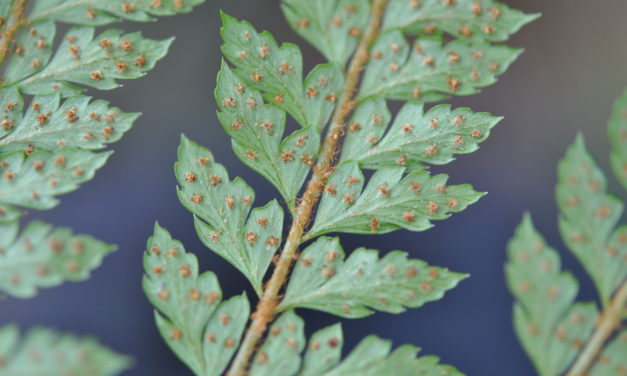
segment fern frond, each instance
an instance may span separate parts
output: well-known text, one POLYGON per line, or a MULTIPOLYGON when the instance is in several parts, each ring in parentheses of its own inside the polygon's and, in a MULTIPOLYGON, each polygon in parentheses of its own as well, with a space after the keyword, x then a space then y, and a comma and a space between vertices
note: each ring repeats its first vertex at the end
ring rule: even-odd
POLYGON ((328 312, 341 317, 357 318, 367 316, 373 313, 373 309, 386 312, 397 313, 403 312, 406 307, 417 308, 428 302, 440 299, 446 291, 455 287, 466 275, 451 272, 442 268, 430 266, 422 260, 408 259, 406 252, 394 251, 379 259, 379 251, 363 248, 356 249, 347 258, 338 238, 321 237, 305 249, 301 254, 287 288, 285 296, 278 307, 278 311, 296 308, 309 308, 328 312))
POLYGON ((105 347, 92 338, 80 337, 70 334, 59 333, 51 329, 40 327, 32 328, 21 339, 18 328, 14 325, 6 325, 0 328, 0 376, 24 376, 39 375, 54 376, 77 375, 106 376, 114 376, 129 368, 132 364, 132 360, 105 347))
POLYGON ((610 118, 608 131, 610 140, 612 147, 611 160, 614 173, 617 178, 622 184, 625 189, 627 189, 627 88, 620 97, 615 102, 611 118, 610 118))

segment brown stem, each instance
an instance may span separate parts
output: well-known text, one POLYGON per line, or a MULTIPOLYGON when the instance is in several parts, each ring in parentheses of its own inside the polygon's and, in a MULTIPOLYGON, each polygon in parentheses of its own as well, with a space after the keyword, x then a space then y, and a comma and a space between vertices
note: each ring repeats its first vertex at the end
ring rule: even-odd
POLYGON ((332 117, 331 124, 309 182, 295 213, 289 233, 277 264, 271 277, 252 317, 252 322, 246 333, 238 352, 227 374, 231 376, 240 376, 244 375, 257 346, 274 316, 274 309, 278 303, 279 291, 284 284, 291 269, 293 260, 307 225, 310 221, 312 212, 319 199, 328 178, 334 169, 334 163, 340 144, 341 139, 345 131, 345 122, 354 109, 354 98, 362 72, 369 58, 369 49, 379 33, 380 29, 382 16, 389 0, 374 0, 371 6, 371 14, 369 24, 358 46, 345 75, 345 84, 337 107, 332 117))
POLYGON ((28 0, 16 0, 11 9, 10 14, 6 22, 5 26, 0 34, 0 64, 4 61, 8 55, 16 32, 19 28, 25 24, 24 13, 28 0))
POLYGON ((567 374, 567 376, 583 376, 587 374, 606 342, 620 325, 622 316, 625 312, 627 305, 627 280, 619 288, 610 302, 601 314, 596 329, 584 348, 567 374))

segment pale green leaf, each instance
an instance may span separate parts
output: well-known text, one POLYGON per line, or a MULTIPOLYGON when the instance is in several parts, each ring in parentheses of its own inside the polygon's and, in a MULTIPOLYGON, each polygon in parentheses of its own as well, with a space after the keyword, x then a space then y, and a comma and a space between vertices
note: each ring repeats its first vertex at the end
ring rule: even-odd
POLYGON ((22 109, 23 111, 24 102, 22 97, 16 87, 8 87, 6 88, 0 88, 0 139, 10 133, 14 128, 16 124, 20 123, 23 116, 22 109))
MULTIPOLYGON (((108 101, 99 100, 90 102, 91 98, 86 96, 74 96, 61 103, 59 93, 46 95, 36 96, 22 119, 18 121, 13 121, 13 126, 9 134, 4 137, 0 137, 0 151, 5 152, 16 150, 23 150, 31 153, 35 150, 41 149, 52 150, 64 147, 87 149, 97 149, 105 147, 105 145, 119 140, 125 132, 129 130, 140 114, 136 113, 127 114, 116 108, 109 107, 108 101)), ((22 106, 20 101, 17 107, 22 111, 22 106)))
POLYGON ((466 276, 462 274, 454 273, 442 268, 430 266, 422 260, 408 259, 406 253, 401 251, 392 251, 380 259, 378 251, 364 248, 355 249, 345 261, 345 253, 341 246, 338 238, 321 237, 303 251, 293 272, 284 298, 277 309, 282 310, 296 308, 311 308, 331 313, 338 316, 353 318, 368 316, 375 310, 393 313, 404 312, 406 307, 417 308, 428 302, 440 299, 446 291, 452 289, 466 276))
POLYGON ((114 246, 106 244, 86 235, 74 235, 69 228, 54 228, 50 225, 37 221, 33 221, 18 235, 12 230, 5 240, 0 239, 0 289, 7 294, 22 298, 28 298, 34 296, 39 288, 46 288, 59 285, 65 281, 82 281, 88 278, 91 271, 100 265, 104 257, 115 250, 114 246))
POLYGON ((357 160, 363 168, 377 169, 386 166, 407 166, 409 170, 423 169, 423 163, 432 164, 446 164, 453 160, 455 154, 471 153, 478 149, 478 144, 488 138, 491 129, 503 118, 484 113, 476 113, 467 108, 451 109, 451 105, 439 105, 424 113, 423 104, 407 104, 402 107, 391 126, 388 127, 390 116, 383 99, 363 102, 355 111, 348 129, 348 133, 343 147, 342 160, 357 160))
POLYGON ((565 242, 583 265, 592 278, 599 292, 602 302, 607 303, 615 289, 627 275, 627 246, 624 241, 627 237, 627 228, 619 229, 617 233, 613 233, 623 211, 623 202, 606 193, 606 178, 586 149, 581 134, 569 149, 558 167, 558 184, 556 190, 557 202, 560 209, 560 229, 565 242), (613 238, 612 246, 609 238, 613 238))
POLYGON ((366 337, 338 364, 338 360, 342 345, 342 333, 338 324, 321 330, 315 333, 309 343, 305 356, 305 364, 299 376, 405 376, 425 375, 434 376, 463 376, 458 370, 451 366, 440 364, 437 357, 431 356, 417 357, 420 348, 409 345, 402 346, 391 352, 391 341, 381 339, 373 335, 366 337), (308 363, 310 359, 318 364, 308 363))
POLYGON ((55 92, 59 92, 64 96, 80 93, 83 89, 74 85, 87 86, 102 90, 114 89, 119 86, 117 80, 124 79, 135 79, 141 77, 155 66, 156 62, 164 57, 173 39, 159 41, 143 38, 139 32, 123 34, 121 30, 110 29, 95 37, 95 28, 87 27, 75 27, 70 29, 61 43, 51 61, 35 74, 21 81, 15 83, 27 94, 45 94, 55 92))
POLYGON ((6 21, 6 19, 10 14, 11 5, 13 0, 10 0, 6 1, 0 2, 0 17, 4 18, 3 19, 3 21, 6 21))
POLYGON ((611 160, 615 175, 625 188, 627 189, 627 90, 617 99, 614 105, 613 112, 609 122, 609 136, 612 146, 611 160))
POLYGON ((232 137, 233 147, 239 158, 251 168, 265 177, 279 190, 290 208, 294 207, 296 198, 310 170, 310 166, 318 151, 320 141, 316 131, 311 127, 296 131, 282 142, 282 138, 285 128, 285 113, 276 107, 264 104, 260 93, 256 90, 246 86, 246 83, 234 75, 228 65, 223 63, 218 77, 215 95, 222 112, 217 113, 220 122, 227 133, 232 137))
POLYGON ((48 19, 63 22, 90 25, 103 25, 125 19, 133 21, 152 21, 151 15, 158 16, 167 16, 179 13, 186 13, 191 11, 193 7, 204 2, 203 0, 86 0, 37 0, 29 18, 36 22, 48 19))
POLYGON ((578 291, 577 280, 569 273, 561 271, 559 253, 546 245, 544 240, 534 228, 530 217, 526 215, 508 246, 509 260, 506 267, 507 285, 517 301, 514 308, 514 323, 517 334, 525 350, 533 362, 538 373, 543 376, 559 376, 572 361, 593 330, 598 314, 593 303, 573 303, 578 291))
POLYGON ((301 360, 300 353, 305 348, 304 324, 303 320, 292 311, 288 311, 280 316, 276 321, 269 329, 269 334, 254 359, 250 371, 250 376, 266 376, 283 375, 287 376, 296 374, 300 366, 301 360))
POLYGON ((0 328, 0 364, 4 365, 0 369, 0 376, 62 376, 71 375, 114 376, 132 367, 132 360, 104 346, 94 339, 87 337, 79 337, 72 334, 60 333, 51 329, 41 327, 31 328, 21 339, 18 328, 14 325, 6 325, 0 328))
POLYGON ((596 363, 590 371, 589 376, 616 376, 627 371, 627 357, 624 355, 627 354, 627 330, 623 330, 617 334, 613 340, 608 344, 606 345, 596 363))
POLYGON ((402 28, 407 34, 429 34, 442 31, 458 38, 468 38, 477 40, 502 41, 507 39, 524 25, 538 18, 540 14, 526 14, 518 10, 512 9, 502 3, 491 0, 472 1, 468 0, 449 1, 435 0, 391 0, 385 14, 383 29, 402 28))
POLYGON ((304 353, 303 365, 298 375, 301 376, 317 376, 322 374, 332 368, 340 361, 344 339, 341 326, 339 323, 316 331, 311 337, 309 341, 309 345, 304 353))
POLYGON ((343 76, 336 64, 320 65, 313 69, 303 83, 302 55, 299 47, 293 44, 286 43, 279 47, 273 36, 268 32, 259 33, 246 21, 239 21, 223 13, 222 18, 223 25, 221 32, 223 40, 222 51, 227 60, 236 67, 235 73, 253 87, 261 91, 265 100, 286 111, 304 127, 313 127, 318 130, 322 129, 330 117, 343 85, 343 76))
POLYGON ((73 191, 82 183, 93 178, 95 171, 104 165, 111 152, 95 153, 84 150, 61 149, 54 151, 39 150, 26 157, 22 151, 17 151, 6 154, 0 156, 0 203, 13 205, 42 210, 51 208, 57 205, 59 201, 55 196, 73 191))
POLYGON ((181 243, 173 239, 166 230, 156 225, 154 235, 148 240, 147 251, 144 256, 144 270, 143 288, 151 303, 159 310, 155 314, 156 323, 163 338, 177 355, 196 375, 203 376, 220 375, 237 348, 249 314, 250 308, 245 294, 221 303, 222 293, 216 276, 211 271, 199 274, 197 258, 191 253, 187 253, 181 243))
POLYGON ((399 100, 428 102, 440 100, 450 94, 461 95, 475 94, 479 89, 495 83, 498 76, 506 71, 510 64, 518 57, 522 50, 503 46, 495 46, 484 43, 477 43, 461 40, 454 40, 444 45, 442 39, 437 37, 428 37, 416 39, 412 49, 399 30, 393 30, 381 35, 372 49, 372 58, 366 70, 358 97, 359 101, 373 97, 382 97, 399 100))
POLYGON ((234 265, 238 269, 249 279, 258 294, 262 292, 262 280, 281 241, 283 221, 283 212, 280 206, 275 200, 262 207, 251 210, 254 200, 254 191, 239 177, 231 181, 224 166, 215 162, 209 150, 183 137, 178 152, 178 160, 174 167, 179 185, 178 194, 183 205, 195 215, 195 225, 199 236, 205 245, 234 265))
POLYGON ((49 61, 52 54, 52 47, 54 40, 56 29, 54 22, 49 21, 43 23, 37 24, 21 32, 15 44, 14 52, 9 59, 4 78, 4 82, 10 83, 19 81, 41 70, 49 61))
POLYGON ((281 7, 288 22, 295 31, 323 54, 329 61, 337 63, 343 67, 355 50, 368 21, 369 11, 369 2, 356 0, 325 0, 319 1, 297 0, 283 0, 281 7))
POLYGON ((404 176, 405 167, 387 167, 377 170, 364 188, 364 177, 357 163, 353 161, 348 161, 339 165, 335 172, 329 177, 313 226, 304 238, 309 239, 328 232, 342 232, 368 234, 380 234, 403 228, 413 231, 421 231, 432 227, 431 221, 446 219, 452 213, 462 211, 469 205, 477 201, 483 194, 475 191, 470 185, 446 185, 448 177, 443 174, 432 176, 427 171, 416 171, 404 176))
POLYGON ((20 218, 25 213, 20 210, 9 205, 6 205, 0 204, 0 224, 13 222, 20 218))

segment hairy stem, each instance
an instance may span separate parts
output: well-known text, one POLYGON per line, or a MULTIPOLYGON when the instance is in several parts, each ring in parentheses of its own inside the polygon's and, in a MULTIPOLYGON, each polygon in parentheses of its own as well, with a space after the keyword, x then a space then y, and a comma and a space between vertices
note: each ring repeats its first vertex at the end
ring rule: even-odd
POLYGON ((605 343, 614 332, 619 327, 627 305, 627 280, 619 288, 607 307, 602 312, 596 329, 577 359, 567 374, 567 376, 585 376, 601 351, 605 343))
POLYGON ((4 62, 9 53, 12 42, 18 29, 25 24, 24 13, 28 0, 16 0, 12 6, 5 26, 0 34, 0 63, 4 62))
POLYGON ((357 90, 361 74, 369 58, 369 50, 379 33, 383 14, 389 0, 373 0, 371 7, 371 12, 369 24, 358 46, 345 75, 345 84, 337 107, 332 117, 331 123, 316 164, 300 203, 296 209, 289 233, 276 266, 263 294, 252 317, 252 322, 246 333, 243 341, 227 374, 231 376, 240 376, 244 375, 257 346, 274 316, 274 310, 278 303, 279 291, 286 281, 306 227, 311 219, 312 212, 319 199, 328 178, 334 169, 335 157, 339 151, 340 143, 345 131, 345 122, 354 109, 355 104, 354 97, 357 90))

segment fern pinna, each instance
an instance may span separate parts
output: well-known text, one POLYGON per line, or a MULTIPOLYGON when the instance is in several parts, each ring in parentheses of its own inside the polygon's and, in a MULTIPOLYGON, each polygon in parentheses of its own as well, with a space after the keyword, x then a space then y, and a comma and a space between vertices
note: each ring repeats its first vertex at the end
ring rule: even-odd
POLYGON ((205 245, 235 266, 249 280, 260 300, 253 310, 245 294, 224 299, 215 273, 199 271, 196 258, 158 224, 144 256, 145 274, 143 282, 145 292, 156 309, 156 322, 164 340, 196 375, 315 375, 460 374, 453 366, 441 365, 436 357, 417 357, 418 347, 404 346, 392 351, 390 342, 370 335, 342 360, 342 330, 338 324, 318 331, 307 341, 303 332, 304 323, 294 310, 302 308, 316 309, 347 318, 365 317, 376 311, 396 313, 436 300, 467 276, 432 266, 397 250, 381 256, 377 250, 361 248, 346 254, 338 238, 320 236, 329 233, 381 234, 400 229, 421 231, 476 202, 483 195, 468 185, 447 185, 447 175, 431 175, 427 166, 450 163, 457 154, 474 152, 501 118, 443 104, 426 109, 424 105, 454 95, 469 95, 495 82, 522 51, 497 44, 538 16, 524 14, 492 0, 407 0, 284 0, 280 6, 293 29, 318 49, 330 62, 317 66, 304 77, 301 50, 294 44, 279 45, 269 32, 258 32, 250 23, 222 14, 223 61, 215 92, 219 122, 232 139, 233 150, 244 163, 273 183, 282 198, 255 207, 255 192, 242 178, 232 178, 208 150, 183 136, 175 167, 180 202, 193 214, 198 235, 205 245), (387 106, 388 99, 408 102, 393 116, 387 106), (292 117, 301 128, 285 135, 286 114, 292 117))
MULTIPOLYGON (((623 328, 627 315, 627 225, 618 225, 624 209, 624 202, 606 192, 607 179, 585 147, 583 137, 579 134, 558 166, 557 203, 560 210, 559 227, 564 242, 588 273, 598 293, 601 311, 593 302, 575 302, 578 291, 578 282, 571 273, 561 271, 559 253, 548 246, 534 227, 529 215, 525 216, 509 245, 509 261, 506 267, 507 283, 516 300, 514 308, 514 325, 520 341, 541 376, 551 376, 565 374, 569 376, 613 376, 627 373, 627 332, 623 328)), ((616 178, 627 189, 627 90, 616 102, 609 124, 612 165, 616 178)))
MULTIPOLYGON (((139 114, 125 113, 101 100, 95 100, 82 94, 86 87, 107 90, 119 87, 118 81, 138 78, 146 74, 166 53, 173 39, 158 41, 142 37, 139 33, 124 34, 121 30, 111 29, 97 32, 94 28, 122 20, 149 21, 152 15, 171 15, 188 12, 203 0, 161 0, 149 2, 142 0, 1 0, 0 5, 0 176, 0 291, 16 298, 30 298, 41 288, 57 286, 63 282, 84 280, 115 247, 86 235, 75 235, 69 228, 59 228, 37 221, 31 222, 20 231, 20 218, 25 214, 22 209, 48 210, 59 203, 57 196, 74 190, 93 177, 96 171, 105 164, 112 152, 96 152, 119 139, 129 130, 139 114), (56 22, 75 24, 65 34, 60 43, 55 46, 56 22)), ((22 340, 15 325, 0 327, 0 375, 114 375, 130 366, 129 359, 107 349, 90 339, 77 338, 69 334, 59 334, 50 329, 34 328, 22 340)))

